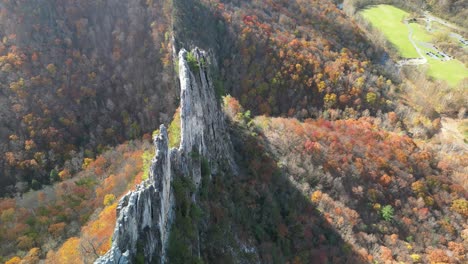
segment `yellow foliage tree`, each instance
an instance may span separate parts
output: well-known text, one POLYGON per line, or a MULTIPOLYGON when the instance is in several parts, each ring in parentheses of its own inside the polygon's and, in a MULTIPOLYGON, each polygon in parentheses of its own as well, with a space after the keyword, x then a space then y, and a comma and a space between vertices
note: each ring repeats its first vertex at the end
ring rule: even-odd
POLYGON ((82 260, 79 249, 80 249, 80 239, 77 237, 72 237, 67 240, 57 252, 55 255, 55 258, 56 262, 61 263, 68 263, 81 264, 85 263, 82 260))
POLYGON ((334 105, 336 103, 337 99, 337 95, 333 93, 329 94, 326 94, 324 97, 324 101, 326 106, 330 107, 334 105))
POLYGON ((62 181, 70 178, 71 176, 70 172, 66 169, 63 170, 59 172, 59 176, 62 181))
POLYGON ((19 264, 21 261, 22 260, 18 257, 16 256, 14 257, 9 260, 4 263, 6 264, 19 264))
POLYGON ((91 158, 84 158, 82 166, 83 169, 86 169, 93 161, 93 159, 91 158))
POLYGON ((311 197, 311 201, 315 203, 317 203, 321 200, 322 196, 322 192, 318 190, 316 191, 313 193, 312 193, 311 197))
POLYGON ((112 204, 115 200, 116 198, 114 194, 108 194, 106 195, 105 196, 103 202, 104 206, 108 206, 112 204))
POLYGON ((372 92, 368 92, 366 95, 366 100, 369 104, 373 104, 375 103, 377 99, 377 95, 376 94, 372 92))
POLYGON ((20 263, 21 264, 36 264, 40 262, 40 257, 41 251, 40 249, 36 247, 37 248, 32 248, 28 253, 23 259, 20 263))
POLYGON ((451 209, 456 212, 466 217, 468 217, 468 202, 466 199, 462 198, 460 199, 454 200, 452 203, 451 209))
POLYGON ((110 248, 111 244, 111 240, 114 228, 116 221, 116 216, 115 212, 117 207, 117 202, 105 208, 99 215, 97 220, 89 222, 82 230, 82 246, 86 249, 84 250, 90 252, 95 251, 97 254, 102 255, 106 253, 110 248))

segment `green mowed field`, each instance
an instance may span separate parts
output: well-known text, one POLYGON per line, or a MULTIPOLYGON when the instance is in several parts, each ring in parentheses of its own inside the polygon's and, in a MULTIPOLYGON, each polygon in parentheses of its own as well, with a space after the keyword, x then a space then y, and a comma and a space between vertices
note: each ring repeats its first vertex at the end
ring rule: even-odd
POLYGON ((433 40, 433 36, 427 33, 426 29, 421 25, 417 23, 411 23, 408 25, 412 28, 413 32, 413 40, 417 41, 426 42, 430 42, 433 40))
POLYGON ((379 5, 377 6, 373 6, 362 11, 360 13, 363 17, 371 23, 373 27, 381 31, 385 36, 397 49, 403 58, 415 58, 419 57, 418 53, 411 43, 408 38, 408 29, 402 21, 410 14, 395 7, 388 5, 379 5))
MULTIPOLYGON (((406 58, 419 58, 418 53, 408 38, 409 34, 409 28, 402 22, 410 14, 405 11, 390 5, 378 5, 367 8, 360 12, 361 16, 365 19, 370 22, 373 27, 380 30, 384 35, 397 49, 401 57, 406 58)), ((434 37, 430 32, 426 31, 425 27, 417 23, 411 23, 408 25, 413 31, 412 39, 424 55, 428 61, 428 66, 427 75, 433 78, 446 81, 449 85, 454 86, 461 82, 464 78, 468 78, 468 68, 461 62, 455 59, 448 61, 441 61, 430 57, 424 54, 431 51, 437 54, 436 50, 432 49, 430 44, 434 37)), ((436 29, 441 29, 441 26, 436 29)))
POLYGON ((468 68, 465 67, 463 63, 457 60, 443 61, 436 60, 428 57, 429 66, 429 70, 428 68, 427 75, 428 75, 435 79, 441 80, 445 80, 450 86, 455 86, 465 78, 468 78, 468 68))

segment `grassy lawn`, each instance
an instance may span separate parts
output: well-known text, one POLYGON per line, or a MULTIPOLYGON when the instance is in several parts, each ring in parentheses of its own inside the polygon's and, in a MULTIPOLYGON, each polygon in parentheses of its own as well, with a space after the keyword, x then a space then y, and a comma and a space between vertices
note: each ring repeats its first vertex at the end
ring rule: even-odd
POLYGON ((413 30, 413 38, 415 41, 426 42, 430 42, 433 40, 433 36, 428 33, 423 25, 416 23, 410 23, 409 25, 413 30))
MULTIPOLYGON (((417 58, 419 55, 411 43, 408 38, 409 31, 407 27, 403 22, 404 18, 410 15, 405 11, 390 5, 378 5, 367 8, 360 12, 364 19, 370 22, 374 28, 379 29, 384 35, 397 49, 401 57, 406 58, 417 58)), ((436 79, 445 80, 449 85, 454 86, 465 78, 468 78, 468 69, 463 63, 458 60, 442 61, 434 59, 426 55, 424 55, 428 60, 428 68, 427 75, 436 79)), ((432 42, 434 36, 429 32, 426 31, 425 26, 417 23, 410 23, 409 25, 413 31, 413 39, 416 44, 424 54, 430 51, 437 53, 432 49, 428 43, 432 42)), ((448 29, 444 26, 433 22, 433 26, 438 30, 448 29)))
POLYGON ((463 63, 457 60, 443 61, 436 60, 428 57, 429 64, 429 68, 427 72, 428 75, 436 79, 445 80, 449 85, 454 86, 456 85, 465 78, 468 78, 468 70, 463 63))
POLYGON ((402 57, 407 58, 415 58, 419 57, 417 52, 408 39, 408 30, 402 21, 410 14, 395 7, 388 5, 379 5, 364 9, 361 13, 361 15, 372 24, 374 28, 381 30, 385 36, 397 49, 402 57))

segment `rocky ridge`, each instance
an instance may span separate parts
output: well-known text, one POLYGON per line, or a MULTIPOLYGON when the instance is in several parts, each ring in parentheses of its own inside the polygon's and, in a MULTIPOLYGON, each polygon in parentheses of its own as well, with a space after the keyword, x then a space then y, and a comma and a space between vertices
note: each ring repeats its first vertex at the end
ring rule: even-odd
MULTIPOLYGON (((117 220, 111 250, 94 262, 99 264, 110 263, 133 263, 136 259, 142 260, 146 263, 165 263, 165 252, 173 219, 174 196, 171 186, 171 182, 174 177, 190 177, 198 188, 201 183, 201 164, 202 160, 209 163, 211 175, 215 175, 218 170, 227 168, 234 169, 233 153, 230 139, 226 128, 224 115, 217 101, 212 81, 209 74, 210 59, 206 52, 196 48, 190 52, 183 49, 178 53, 179 75, 181 94, 181 142, 178 149, 169 149, 167 130, 163 124, 160 128, 160 133, 154 139, 156 154, 152 162, 149 179, 144 182, 133 191, 124 196, 120 201, 117 210, 117 220)), ((192 199, 197 200, 195 194, 192 199)))

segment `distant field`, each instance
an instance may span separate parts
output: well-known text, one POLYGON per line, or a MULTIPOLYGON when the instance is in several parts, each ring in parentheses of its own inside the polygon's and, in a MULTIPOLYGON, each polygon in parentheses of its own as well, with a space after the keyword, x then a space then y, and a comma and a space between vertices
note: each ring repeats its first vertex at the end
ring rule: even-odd
POLYGON ((402 21, 410 14, 395 7, 388 5, 378 5, 363 10, 360 14, 373 25, 372 26, 382 31, 385 36, 398 50, 403 58, 415 58, 419 57, 418 53, 411 43, 408 38, 408 30, 402 21))
POLYGON ((457 60, 443 61, 435 60, 428 57, 429 67, 427 74, 432 77, 436 79, 445 80, 449 85, 454 86, 458 84, 462 80, 465 78, 468 78, 468 70, 463 63, 457 60))
MULTIPOLYGON (((425 27, 417 23, 410 23, 409 25, 413 30, 413 40, 418 41, 426 42, 430 42, 433 40, 433 36, 428 33, 425 28, 425 27)), ((406 32, 407 34, 407 30, 406 28, 406 32)))
MULTIPOLYGON (((416 58, 420 57, 416 49, 412 44, 409 38, 409 28, 402 22, 410 14, 405 11, 390 5, 377 5, 365 9, 360 12, 361 16, 372 24, 373 27, 379 29, 384 35, 395 47, 402 58, 416 58)), ((465 78, 468 78, 468 70, 463 63, 455 59, 447 61, 443 61, 432 58, 426 55, 426 52, 438 53, 432 47, 433 33, 426 30, 425 26, 417 23, 411 23, 408 25, 413 31, 412 39, 428 61, 428 76, 441 80, 445 80, 449 85, 454 86, 465 78)), ((449 31, 450 29, 437 23, 433 22, 433 25, 436 30, 444 30, 449 31)))

